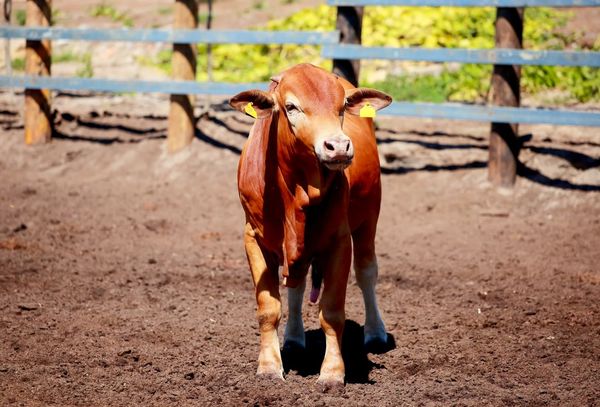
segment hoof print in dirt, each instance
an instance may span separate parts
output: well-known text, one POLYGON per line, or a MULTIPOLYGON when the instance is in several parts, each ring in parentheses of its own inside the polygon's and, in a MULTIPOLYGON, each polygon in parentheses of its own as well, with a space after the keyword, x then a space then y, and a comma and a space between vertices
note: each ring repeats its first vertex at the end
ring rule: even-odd
POLYGON ((318 380, 317 383, 322 393, 338 396, 342 395, 344 393, 345 385, 343 381, 329 380, 318 380))
POLYGON ((285 380, 282 373, 280 373, 269 371, 257 371, 256 376, 259 381, 270 382, 285 381, 285 380))

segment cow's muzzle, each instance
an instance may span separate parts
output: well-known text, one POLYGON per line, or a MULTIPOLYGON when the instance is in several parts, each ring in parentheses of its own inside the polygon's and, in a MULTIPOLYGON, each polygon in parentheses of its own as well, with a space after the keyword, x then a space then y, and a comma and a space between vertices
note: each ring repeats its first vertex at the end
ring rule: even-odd
POLYGON ((330 170, 342 170, 350 165, 354 156, 354 149, 351 141, 347 136, 343 135, 344 136, 337 136, 325 139, 320 146, 317 146, 317 154, 322 164, 330 170))

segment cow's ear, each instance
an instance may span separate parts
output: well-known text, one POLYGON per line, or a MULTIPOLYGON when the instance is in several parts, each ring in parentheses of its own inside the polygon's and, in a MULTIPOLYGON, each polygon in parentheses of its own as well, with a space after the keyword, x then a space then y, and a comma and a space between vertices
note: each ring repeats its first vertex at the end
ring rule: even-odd
POLYGON ((240 93, 230 99, 229 104, 235 109, 255 118, 263 118, 268 117, 271 113, 275 103, 270 94, 259 90, 249 90, 240 93))
POLYGON ((354 115, 360 115, 360 110, 368 104, 376 111, 386 107, 392 102, 392 98, 388 95, 375 89, 367 88, 356 88, 352 89, 347 89, 345 93, 346 101, 346 111, 354 115))

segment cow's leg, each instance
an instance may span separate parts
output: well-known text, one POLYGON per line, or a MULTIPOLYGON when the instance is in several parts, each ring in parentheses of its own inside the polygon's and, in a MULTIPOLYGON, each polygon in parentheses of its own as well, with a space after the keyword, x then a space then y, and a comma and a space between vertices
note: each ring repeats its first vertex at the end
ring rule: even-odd
POLYGON ((378 268, 374 245, 376 226, 376 222, 367 222, 353 232, 354 260, 355 275, 363 296, 365 307, 364 342, 367 348, 384 346, 387 342, 387 336, 386 329, 378 308, 376 296, 376 285, 378 273, 378 268))
POLYGON ((257 374, 283 379, 283 368, 277 331, 281 316, 281 306, 278 276, 278 262, 270 256, 266 256, 256 240, 251 226, 247 223, 244 240, 246 252, 251 271, 254 284, 257 304, 257 316, 259 324, 260 338, 260 353, 259 353, 257 374))
POLYGON ((284 347, 298 347, 305 348, 305 335, 302 314, 302 309, 304 293, 306 285, 306 278, 301 284, 293 288, 288 288, 288 320, 286 326, 284 338, 284 347))
POLYGON ((344 380, 345 370, 341 349, 342 337, 345 321, 345 296, 351 260, 351 241, 350 234, 339 238, 336 245, 328 252, 323 254, 321 258, 317 258, 317 267, 323 271, 323 291, 320 303, 320 323, 325 334, 326 346, 325 354, 318 381, 324 384, 343 384, 344 380))

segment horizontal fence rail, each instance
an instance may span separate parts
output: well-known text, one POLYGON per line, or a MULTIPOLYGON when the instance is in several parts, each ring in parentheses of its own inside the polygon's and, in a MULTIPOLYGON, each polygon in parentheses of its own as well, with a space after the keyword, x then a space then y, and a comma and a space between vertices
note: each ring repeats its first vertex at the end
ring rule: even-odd
MULTIPOLYGON (((513 123, 541 123, 559 125, 600 126, 600 114, 596 113, 551 109, 517 108, 446 103, 429 103, 395 102, 382 111, 381 115, 417 117, 490 122, 491 121, 513 123)), ((0 87, 13 88, 44 89, 68 91, 117 92, 228 95, 234 94, 249 89, 267 89, 269 83, 218 83, 187 81, 164 81, 114 80, 83 78, 29 77, 24 76, 16 77, 0 76, 0 87)))
POLYGON ((328 0, 327 4, 333 6, 420 6, 443 7, 589 7, 600 6, 600 0, 328 0))
POLYGON ((187 81, 177 81, 173 80, 165 81, 118 80, 91 78, 72 78, 29 76, 6 76, 0 75, 0 87, 13 88, 44 89, 70 91, 117 92, 188 94, 223 95, 232 95, 253 88, 266 90, 269 83, 226 83, 187 81))
POLYGON ((368 47, 351 44, 347 45, 324 45, 321 55, 326 58, 345 59, 366 59, 405 60, 438 62, 453 62, 504 65, 535 65, 580 66, 600 67, 600 52, 554 51, 519 50, 515 49, 465 49, 443 48, 422 48, 368 47))
POLYGON ((12 39, 24 38, 28 40, 62 40, 85 41, 109 41, 140 42, 193 43, 223 44, 227 43, 248 44, 286 44, 319 45, 338 43, 340 34, 336 31, 327 32, 311 31, 263 31, 241 30, 187 30, 183 29, 173 30, 141 29, 83 29, 48 27, 0 27, 0 37, 12 39))
POLYGON ((563 125, 590 126, 600 126, 600 114, 589 112, 582 112, 569 110, 526 108, 517 108, 486 105, 472 105, 453 103, 394 102, 381 113, 397 116, 403 116, 474 121, 512 123, 544 124, 563 125))

